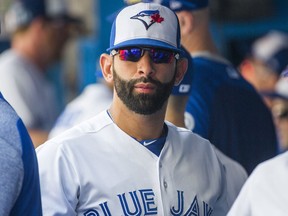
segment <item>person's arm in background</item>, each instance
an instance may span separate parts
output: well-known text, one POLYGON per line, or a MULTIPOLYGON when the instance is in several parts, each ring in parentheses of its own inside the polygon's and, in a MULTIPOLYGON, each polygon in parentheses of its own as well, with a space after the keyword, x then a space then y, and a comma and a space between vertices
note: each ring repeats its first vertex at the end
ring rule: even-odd
POLYGON ((21 158, 21 152, 13 147, 14 146, 2 138, 0 138, 0 167, 1 178, 0 179, 0 189, 1 193, 0 200, 0 216, 6 216, 10 215, 10 211, 12 208, 20 192, 23 179, 23 168, 21 158))
POLYGON ((11 106, 3 98, 0 92, 0 171, 1 175, 0 182, 0 189, 1 193, 0 200, 0 216, 16 215, 21 215, 42 216, 42 209, 40 193, 40 187, 38 169, 38 164, 34 147, 27 131, 22 121, 11 106))

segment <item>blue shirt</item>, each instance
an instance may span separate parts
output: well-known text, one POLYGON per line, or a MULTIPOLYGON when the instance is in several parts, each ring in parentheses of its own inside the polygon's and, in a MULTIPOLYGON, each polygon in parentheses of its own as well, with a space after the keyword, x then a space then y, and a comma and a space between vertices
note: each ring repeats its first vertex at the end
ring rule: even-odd
POLYGON ((195 56, 193 59, 193 78, 190 95, 186 109, 194 118, 195 124, 193 131, 207 139, 225 154, 242 164, 249 174, 254 169, 257 164, 274 156, 277 154, 277 138, 271 113, 256 90, 247 82, 231 64, 226 61, 213 58, 206 56, 195 56))
POLYGON ((3 216, 9 215, 18 216, 18 215, 41 216, 42 212, 39 179, 37 160, 34 147, 25 126, 12 107, 6 102, 1 93, 0 94, 0 171, 1 175, 0 182, 0 189, 1 193, 0 200, 0 215, 3 216))

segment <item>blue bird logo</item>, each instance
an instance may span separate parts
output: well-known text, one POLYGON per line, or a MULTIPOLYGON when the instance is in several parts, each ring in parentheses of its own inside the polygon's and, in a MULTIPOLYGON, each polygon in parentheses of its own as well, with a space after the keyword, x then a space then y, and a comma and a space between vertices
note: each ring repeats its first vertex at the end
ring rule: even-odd
POLYGON ((165 20, 164 19, 164 18, 160 16, 159 10, 144 10, 135 15, 129 18, 132 19, 136 19, 141 21, 144 25, 146 30, 148 30, 152 24, 153 25, 155 23, 160 23, 165 20))

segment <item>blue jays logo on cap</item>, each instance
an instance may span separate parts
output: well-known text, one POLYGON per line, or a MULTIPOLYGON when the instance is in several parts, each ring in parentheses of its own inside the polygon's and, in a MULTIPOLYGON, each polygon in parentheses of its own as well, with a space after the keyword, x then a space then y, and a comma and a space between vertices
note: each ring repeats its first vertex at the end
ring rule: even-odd
POLYGON ((182 50, 180 48, 180 28, 178 19, 176 14, 170 9, 162 5, 155 3, 140 3, 125 7, 119 12, 113 23, 111 31, 110 40, 110 47, 106 50, 109 51, 123 47, 136 46, 143 46, 156 47, 171 50, 181 54, 182 50), (125 26, 129 26, 129 28, 125 28, 125 26))
POLYGON ((149 27, 155 23, 160 23, 165 20, 164 19, 164 18, 160 16, 159 11, 160 10, 146 10, 142 11, 136 15, 131 17, 130 19, 136 19, 141 21, 144 25, 147 31, 149 28, 149 27))

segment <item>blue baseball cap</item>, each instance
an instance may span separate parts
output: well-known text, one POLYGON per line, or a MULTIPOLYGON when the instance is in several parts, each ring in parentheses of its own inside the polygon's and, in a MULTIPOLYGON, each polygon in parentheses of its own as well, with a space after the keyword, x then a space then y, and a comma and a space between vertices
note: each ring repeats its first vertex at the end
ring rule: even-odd
POLYGON ((182 47, 183 51, 181 55, 179 56, 184 57, 188 60, 188 67, 186 72, 183 78, 180 83, 176 86, 173 87, 171 95, 181 96, 188 95, 191 93, 191 88, 193 76, 193 63, 192 58, 190 54, 187 50, 182 47))
POLYGON ((38 17, 43 17, 52 20, 80 24, 83 22, 77 15, 71 13, 68 9, 68 2, 65 0, 15 0, 10 6, 7 11, 5 15, 5 25, 7 32, 13 32, 20 27, 29 25, 32 21, 34 19, 38 17))
POLYGON ((168 7, 174 11, 177 12, 177 11, 186 10, 196 10, 208 7, 209 1, 210 0, 124 0, 124 2, 128 5, 134 4, 140 2, 152 2, 156 3, 161 4, 168 7))
MULTIPOLYGON (((181 11, 184 10, 196 10, 208 7, 209 3, 209 0, 123 0, 124 4, 127 5, 131 5, 139 3, 157 3, 162 5, 168 7, 175 12, 181 11)), ((113 22, 114 19, 119 12, 119 10, 115 12, 106 17, 107 21, 109 22, 113 22)))
POLYGON ((173 11, 166 7, 159 4, 151 3, 138 3, 126 7, 119 12, 112 25, 111 33, 110 38, 110 47, 106 50, 109 51, 123 47, 136 46, 152 46, 174 51, 180 54, 182 51, 180 47, 180 28, 178 19, 176 15, 173 11), (130 28, 124 28, 124 26, 128 26, 130 28))
POLYGON ((288 34, 283 32, 277 31, 271 31, 259 38, 252 44, 251 51, 251 55, 253 58, 261 61, 273 71, 279 75, 280 75, 287 66, 288 64, 288 34))

